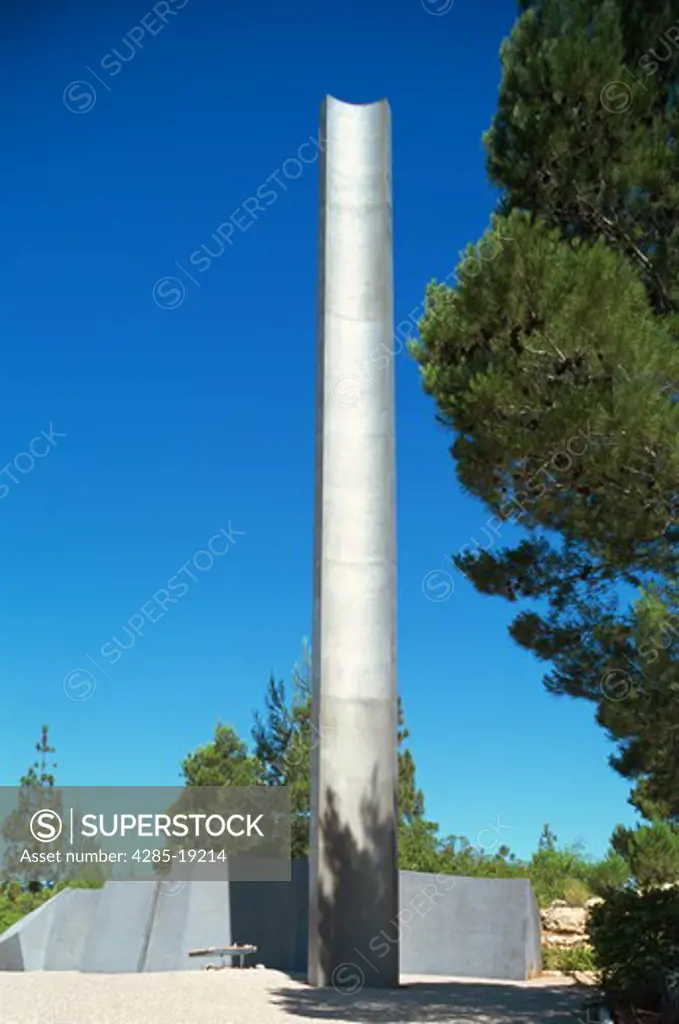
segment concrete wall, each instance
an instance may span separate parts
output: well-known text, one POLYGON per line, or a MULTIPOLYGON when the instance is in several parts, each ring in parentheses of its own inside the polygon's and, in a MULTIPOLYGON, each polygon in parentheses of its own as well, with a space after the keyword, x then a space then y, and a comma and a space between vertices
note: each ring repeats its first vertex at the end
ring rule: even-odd
POLYGON ((306 973, 308 938, 308 903, 309 897, 308 866, 306 861, 296 861, 292 863, 291 881, 287 883, 275 882, 248 883, 231 882, 231 927, 234 941, 252 943, 259 947, 257 960, 268 967, 292 973, 306 973))
POLYGON ((539 973, 541 968, 539 920, 538 908, 529 881, 521 879, 491 879, 444 876, 440 878, 422 873, 400 872, 400 928, 393 929, 388 939, 393 940, 400 930, 402 972, 413 974, 427 974, 509 980, 524 980, 539 973))
MULTIPOLYGON (((255 960, 282 971, 305 974, 308 944, 308 864, 294 861, 290 882, 193 882, 167 894, 150 882, 110 882, 101 890, 66 890, 0 935, 0 970, 75 970, 106 973, 202 969, 208 960, 188 958, 189 948, 254 942, 260 948, 255 960)), ((369 987, 376 979, 394 943, 400 943, 401 973, 518 980, 535 976, 541 968, 539 911, 529 883, 524 880, 476 879, 400 871, 400 910, 398 918, 370 940, 366 949, 356 949, 355 965, 369 987)))

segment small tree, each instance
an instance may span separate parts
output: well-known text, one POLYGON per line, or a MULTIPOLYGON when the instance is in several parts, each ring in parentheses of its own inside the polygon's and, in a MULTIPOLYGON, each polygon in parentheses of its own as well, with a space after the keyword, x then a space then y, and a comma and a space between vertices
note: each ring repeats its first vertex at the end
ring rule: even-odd
MULTIPOLYGON (((40 756, 29 768, 26 774, 21 778, 16 807, 3 822, 0 829, 5 845, 2 868, 4 880, 18 882, 22 888, 34 893, 40 892, 47 883, 55 883, 61 875, 58 864, 37 866, 31 859, 46 851, 45 844, 34 838, 30 830, 31 819, 39 810, 52 810, 62 817, 62 801, 60 792, 56 789, 53 771, 57 766, 55 762, 50 765, 48 758, 56 751, 49 743, 48 726, 43 724, 40 739, 34 748, 40 756)), ((63 854, 64 838, 63 833, 49 844, 49 851, 63 854)))
POLYGON ((545 823, 541 834, 539 838, 538 847, 539 850, 552 851, 556 850, 557 844, 557 837, 550 827, 548 823, 545 823))

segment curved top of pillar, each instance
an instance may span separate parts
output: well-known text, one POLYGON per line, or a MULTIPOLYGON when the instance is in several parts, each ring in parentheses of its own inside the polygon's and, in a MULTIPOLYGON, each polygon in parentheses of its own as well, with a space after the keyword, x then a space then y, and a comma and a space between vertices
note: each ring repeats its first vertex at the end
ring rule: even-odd
POLYGON ((327 94, 323 102, 322 109, 322 116, 328 125, 339 129, 374 128, 381 132, 389 131, 390 109, 387 99, 383 99, 369 103, 359 104, 345 102, 327 94))
POLYGON ((385 98, 367 103, 354 103, 341 100, 328 94, 323 101, 329 106, 335 106, 339 108, 348 108, 354 110, 365 110, 372 107, 380 107, 384 105, 389 106, 388 102, 385 98))
POLYGON ((330 157, 330 164, 335 173, 356 173, 390 174, 391 156, 391 115, 389 103, 386 99, 364 104, 348 103, 328 95, 323 100, 321 115, 321 133, 326 160, 330 157))

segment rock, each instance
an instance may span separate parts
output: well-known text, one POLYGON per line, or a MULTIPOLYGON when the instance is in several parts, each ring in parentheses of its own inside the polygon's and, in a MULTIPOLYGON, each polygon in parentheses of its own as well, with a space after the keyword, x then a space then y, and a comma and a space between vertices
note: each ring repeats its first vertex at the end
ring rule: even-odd
POLYGON ((568 948, 573 946, 582 945, 587 935, 568 933, 543 932, 541 938, 542 947, 568 948))
POLYGON ((594 986, 598 984, 598 977, 595 971, 573 971, 573 977, 578 984, 589 986, 594 986))
POLYGON ((583 907, 572 907, 559 901, 541 912, 543 930, 547 932, 556 932, 581 936, 586 933, 587 925, 587 910, 583 907))
POLYGON ((591 909, 604 901, 598 897, 591 897, 583 907, 575 907, 562 900, 555 901, 548 907, 540 911, 542 928, 541 933, 541 943, 543 947, 566 949, 586 943, 588 939, 588 922, 591 909))

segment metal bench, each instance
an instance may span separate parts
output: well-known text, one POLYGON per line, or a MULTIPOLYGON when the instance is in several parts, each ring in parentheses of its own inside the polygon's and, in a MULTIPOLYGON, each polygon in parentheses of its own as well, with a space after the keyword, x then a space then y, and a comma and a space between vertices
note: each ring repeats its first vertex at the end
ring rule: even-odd
POLYGON ((233 961, 236 956, 240 958, 239 968, 244 968, 245 957, 258 951, 258 947, 253 945, 242 945, 234 944, 229 946, 219 947, 210 947, 192 950, 188 952, 189 957, 221 957, 221 965, 209 964, 204 966, 206 970, 219 970, 227 967, 225 960, 227 956, 231 958, 231 966, 233 966, 233 961))

